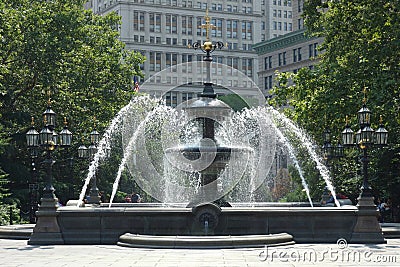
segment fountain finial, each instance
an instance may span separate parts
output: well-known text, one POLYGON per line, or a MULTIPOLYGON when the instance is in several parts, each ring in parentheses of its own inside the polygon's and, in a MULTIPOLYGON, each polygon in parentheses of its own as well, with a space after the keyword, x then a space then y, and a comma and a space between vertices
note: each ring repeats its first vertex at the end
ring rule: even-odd
POLYGON ((205 29, 206 31, 206 43, 210 41, 210 30, 215 29, 216 29, 216 26, 210 23, 211 19, 211 18, 208 14, 208 8, 206 11, 206 14, 204 18, 205 20, 205 24, 202 24, 200 27, 205 29))
POLYGON ((204 87, 203 91, 200 96, 213 98, 217 97, 212 86, 211 77, 211 63, 213 59, 211 55, 217 48, 221 49, 226 46, 221 41, 213 42, 210 39, 210 30, 218 28, 211 23, 211 18, 208 13, 208 9, 207 8, 205 18, 205 23, 199 26, 206 31, 206 41, 203 43, 199 42, 195 42, 187 46, 190 48, 194 48, 195 50, 200 49, 206 54, 202 60, 206 62, 207 74, 206 80, 204 83, 204 87))

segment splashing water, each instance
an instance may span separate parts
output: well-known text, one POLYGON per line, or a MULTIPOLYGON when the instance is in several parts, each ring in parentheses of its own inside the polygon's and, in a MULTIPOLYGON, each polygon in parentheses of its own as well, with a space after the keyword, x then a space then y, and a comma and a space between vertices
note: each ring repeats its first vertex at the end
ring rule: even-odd
POLYGON ((82 204, 84 199, 87 188, 91 180, 95 175, 97 169, 99 165, 100 160, 104 159, 107 155, 107 153, 110 149, 111 139, 113 134, 122 120, 121 119, 125 114, 131 107, 131 102, 129 104, 122 108, 114 118, 106 131, 103 136, 98 145, 98 150, 89 166, 89 170, 80 194, 79 199, 77 206, 78 208, 82 204))
POLYGON ((308 139, 306 134, 299 128, 288 118, 275 109, 269 107, 267 110, 273 114, 277 119, 281 121, 287 126, 289 126, 292 131, 300 140, 303 143, 313 160, 316 164, 316 166, 324 180, 328 188, 332 193, 336 206, 340 208, 340 204, 336 197, 335 190, 330 180, 329 171, 325 165, 323 164, 321 159, 315 151, 312 142, 308 139))
POLYGON ((133 108, 138 106, 143 108, 149 105, 154 105, 158 101, 153 99, 148 96, 140 96, 132 99, 129 104, 122 108, 113 119, 104 134, 97 147, 98 149, 91 162, 89 166, 88 173, 81 191, 78 202, 77 207, 79 207, 83 202, 88 186, 90 182, 94 177, 101 161, 105 159, 110 153, 106 153, 111 150, 111 143, 112 138, 116 132, 120 131, 121 127, 120 126, 126 114, 130 112, 133 108))
POLYGON ((148 114, 145 118, 139 125, 133 135, 130 139, 128 144, 125 148, 124 151, 124 155, 119 167, 115 181, 114 181, 112 193, 110 199, 109 207, 111 207, 114 198, 117 190, 122 173, 125 169, 127 161, 127 160, 131 158, 132 154, 134 151, 134 147, 138 137, 142 132, 141 132, 146 124, 152 119, 154 115, 161 112, 163 114, 167 114, 167 112, 172 109, 171 108, 163 105, 159 105, 148 114))
MULTIPOLYGON (((312 143, 305 134, 289 119, 278 111, 270 107, 257 107, 234 113, 232 118, 223 127, 225 132, 221 133, 220 143, 231 145, 244 145, 253 150, 249 155, 252 163, 248 166, 246 162, 237 165, 247 169, 240 181, 234 182, 231 186, 244 187, 237 190, 239 198, 234 201, 241 200, 241 197, 246 196, 253 200, 253 193, 262 183, 269 173, 276 150, 275 135, 286 146, 288 153, 300 175, 304 189, 312 207, 310 192, 302 170, 296 156, 296 151, 282 131, 278 128, 277 124, 283 124, 285 131, 289 131, 295 135, 306 148, 309 154, 316 165, 328 188, 334 196, 336 205, 340 206, 336 198, 332 184, 329 177, 329 170, 320 162, 322 161, 315 151, 312 143)), ((128 124, 123 131, 127 132, 123 141, 124 154, 115 179, 109 205, 110 208, 116 194, 121 176, 127 166, 131 172, 131 165, 135 160, 137 142, 144 142, 137 137, 145 138, 146 123, 160 125, 156 118, 167 117, 166 122, 179 124, 180 120, 174 115, 172 108, 161 104, 156 100, 146 96, 135 98, 117 114, 106 131, 98 146, 98 151, 95 155, 89 167, 89 171, 79 198, 78 207, 82 202, 88 185, 93 178, 101 160, 104 160, 111 145, 111 139, 115 132, 121 130, 120 123, 128 120, 132 120, 134 125, 128 124)), ((167 180, 165 165, 162 161, 163 170, 159 173, 153 174, 160 176, 165 185, 161 190, 166 190, 170 187, 179 191, 174 184, 167 180)), ((229 164, 227 170, 218 178, 219 186, 224 185, 237 170, 229 168, 229 164)), ((194 191, 200 186, 194 182, 199 179, 199 174, 192 176, 194 191)), ((184 140, 191 139, 190 132, 187 137, 185 132, 184 140)), ((189 126, 187 130, 193 131, 193 127, 189 126)))
POLYGON ((313 207, 313 203, 311 198, 310 196, 310 192, 308 186, 304 177, 303 172, 295 155, 294 151, 295 151, 293 147, 282 133, 277 127, 276 129, 279 140, 287 147, 290 157, 293 161, 294 164, 301 178, 301 181, 304 189, 307 195, 307 197, 311 206, 312 207, 313 207))

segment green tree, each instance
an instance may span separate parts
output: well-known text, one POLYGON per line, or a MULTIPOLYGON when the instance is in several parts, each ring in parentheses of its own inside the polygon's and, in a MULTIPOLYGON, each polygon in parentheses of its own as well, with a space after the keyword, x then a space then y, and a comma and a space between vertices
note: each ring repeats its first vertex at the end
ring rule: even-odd
MULTIPOLYGON (((69 127, 76 137, 73 146, 64 157, 71 157, 75 154, 80 137, 87 137, 93 126, 93 116, 98 117, 97 129, 101 131, 120 108, 128 103, 133 93, 133 75, 141 76, 140 65, 144 59, 141 54, 126 50, 124 44, 119 39, 120 17, 115 13, 99 16, 83 8, 84 0, 54 0, 50 1, 30 0, 0 0, 0 110, 3 117, 1 122, 7 137, 11 139, 10 144, 0 158, 4 169, 10 176, 12 193, 20 199, 27 195, 27 181, 29 177, 27 153, 25 143, 25 136, 31 116, 35 117, 37 125, 42 125, 40 115, 46 107, 47 92, 51 93, 52 107, 59 114, 57 122, 60 130, 64 116, 68 118, 69 127)), ((73 183, 81 183, 80 180, 73 183)))
MULTIPOLYGON (((399 124, 400 120, 399 110, 400 58, 399 42, 400 38, 400 2, 396 0, 362 0, 331 1, 307 0, 304 7, 304 18, 309 34, 313 36, 323 37, 324 41, 319 50, 323 52, 320 56, 320 63, 312 70, 303 69, 296 74, 283 73, 278 76, 279 85, 275 89, 276 98, 272 100, 273 104, 279 105, 288 102, 292 108, 285 111, 301 126, 307 130, 315 139, 322 143, 322 132, 326 126, 338 135, 344 126, 344 116, 349 115, 351 125, 353 129, 358 128, 355 114, 362 105, 363 95, 363 88, 368 88, 367 105, 374 112, 371 120, 373 128, 378 128, 379 115, 383 115, 385 126, 389 131, 390 147, 384 150, 372 150, 371 175, 371 181, 374 188, 384 194, 395 194, 399 191, 400 179, 398 169, 399 155, 399 137, 396 133, 400 130, 399 124)), ((358 159, 352 151, 353 156, 345 161, 344 165, 354 167, 352 172, 342 172, 337 175, 338 188, 355 177, 359 180, 358 169, 358 159)))

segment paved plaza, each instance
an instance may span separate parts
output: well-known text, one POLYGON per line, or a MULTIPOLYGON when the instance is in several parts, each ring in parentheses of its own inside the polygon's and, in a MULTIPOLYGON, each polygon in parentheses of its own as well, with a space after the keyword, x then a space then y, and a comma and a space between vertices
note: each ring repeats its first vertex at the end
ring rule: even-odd
POLYGON ((21 266, 130 266, 227 266, 231 267, 238 266, 400 266, 400 239, 388 239, 386 244, 375 245, 353 244, 348 245, 343 241, 336 244, 299 244, 281 247, 226 249, 158 249, 128 248, 115 245, 60 245, 38 246, 27 245, 27 240, 0 239, 0 266, 4 267, 21 266))

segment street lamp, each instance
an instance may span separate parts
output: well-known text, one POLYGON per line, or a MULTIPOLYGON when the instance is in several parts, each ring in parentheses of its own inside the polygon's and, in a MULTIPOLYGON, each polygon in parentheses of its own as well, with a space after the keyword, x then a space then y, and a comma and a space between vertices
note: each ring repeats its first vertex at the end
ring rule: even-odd
MULTIPOLYGON (((334 171, 330 168, 334 167, 333 163, 331 166, 330 162, 335 159, 339 159, 343 157, 344 155, 344 148, 339 141, 337 145, 336 146, 331 143, 331 132, 327 127, 323 133, 323 140, 324 142, 322 148, 323 156, 325 160, 325 163, 328 168, 331 172, 333 175, 334 171)), ((323 193, 321 197, 322 199, 322 203, 328 201, 330 197, 329 194, 327 187, 325 187, 323 193)))
MULTIPOLYGON (((96 125, 94 125, 94 129, 93 130, 90 134, 90 143, 89 147, 86 147, 86 146, 82 144, 82 145, 78 147, 78 154, 79 158, 85 159, 90 158, 88 159, 93 160, 95 155, 96 154, 98 150, 97 146, 98 146, 100 134, 98 133, 96 129, 96 125)), ((89 204, 100 204, 100 197, 99 190, 97 187, 97 180, 96 173, 95 173, 92 178, 91 183, 91 187, 89 193, 90 198, 88 201, 89 204)))
POLYGON ((30 152, 31 162, 31 179, 29 185, 29 219, 30 223, 36 223, 36 212, 38 209, 38 182, 37 178, 36 159, 38 155, 39 137, 39 132, 37 132, 34 126, 34 119, 32 116, 31 123, 31 129, 27 132, 26 136, 28 148, 30 152))
POLYGON ((345 128, 342 132, 342 138, 344 146, 352 146, 356 145, 363 151, 363 155, 361 161, 363 165, 363 182, 362 184, 360 198, 367 197, 372 197, 372 191, 370 186, 368 182, 368 164, 369 160, 368 155, 368 148, 372 146, 383 146, 387 145, 388 135, 388 131, 384 127, 382 121, 382 115, 380 118, 380 125, 378 130, 374 131, 371 127, 370 119, 371 117, 371 112, 366 106, 366 89, 364 89, 364 95, 363 106, 358 112, 358 122, 360 128, 355 135, 356 142, 354 144, 354 132, 350 128, 348 118, 346 115, 346 124, 345 128))
POLYGON ((55 161, 54 161, 52 156, 52 152, 57 148, 59 139, 60 139, 60 146, 65 147, 70 147, 72 140, 72 134, 67 128, 67 122, 65 117, 64 120, 64 129, 60 132, 59 136, 54 129, 56 122, 56 114, 51 108, 49 99, 47 108, 43 114, 43 118, 44 126, 40 132, 37 132, 34 127, 34 122, 32 117, 32 125, 30 130, 26 134, 27 145, 30 150, 34 151, 40 148, 46 151, 46 157, 43 162, 46 166, 46 185, 44 189, 43 199, 52 199, 56 203, 57 199, 55 197, 54 192, 54 188, 52 184, 52 167, 55 161))
POLYGON ((42 163, 43 163, 46 169, 45 187, 43 195, 41 199, 41 204, 37 212, 36 211, 37 221, 33 233, 28 242, 28 244, 46 244, 51 236, 52 243, 57 244, 64 244, 64 243, 57 219, 57 206, 58 200, 54 194, 54 188, 52 184, 52 169, 55 162, 52 155, 53 152, 58 146, 63 147, 70 147, 72 140, 72 133, 67 128, 67 122, 64 117, 64 128, 59 135, 55 132, 56 120, 56 113, 51 108, 51 101, 49 96, 48 106, 43 115, 44 126, 40 132, 38 132, 34 129, 33 120, 32 121, 32 126, 26 134, 26 138, 28 147, 32 151, 42 149, 46 154, 45 158, 42 163))
POLYGON ((366 89, 364 89, 364 94, 363 105, 357 114, 359 126, 359 130, 354 134, 349 125, 348 117, 346 115, 346 125, 342 133, 343 146, 358 146, 363 151, 361 160, 363 167, 363 180, 360 194, 358 198, 357 209, 357 221, 354 227, 352 236, 350 241, 353 243, 361 243, 367 241, 373 243, 381 243, 385 242, 383 236, 381 228, 378 223, 377 218, 379 214, 375 205, 371 187, 368 182, 368 164, 369 160, 368 155, 368 148, 374 146, 383 146, 387 145, 388 132, 384 127, 382 121, 382 116, 380 119, 380 125, 377 131, 374 131, 371 127, 370 118, 371 120, 371 111, 366 106, 366 89))
POLYGON ((331 134, 330 130, 326 128, 323 134, 323 137, 324 143, 322 147, 324 159, 326 160, 327 165, 328 165, 330 160, 338 158, 342 158, 344 154, 344 148, 339 141, 337 145, 336 146, 331 143, 331 134))

